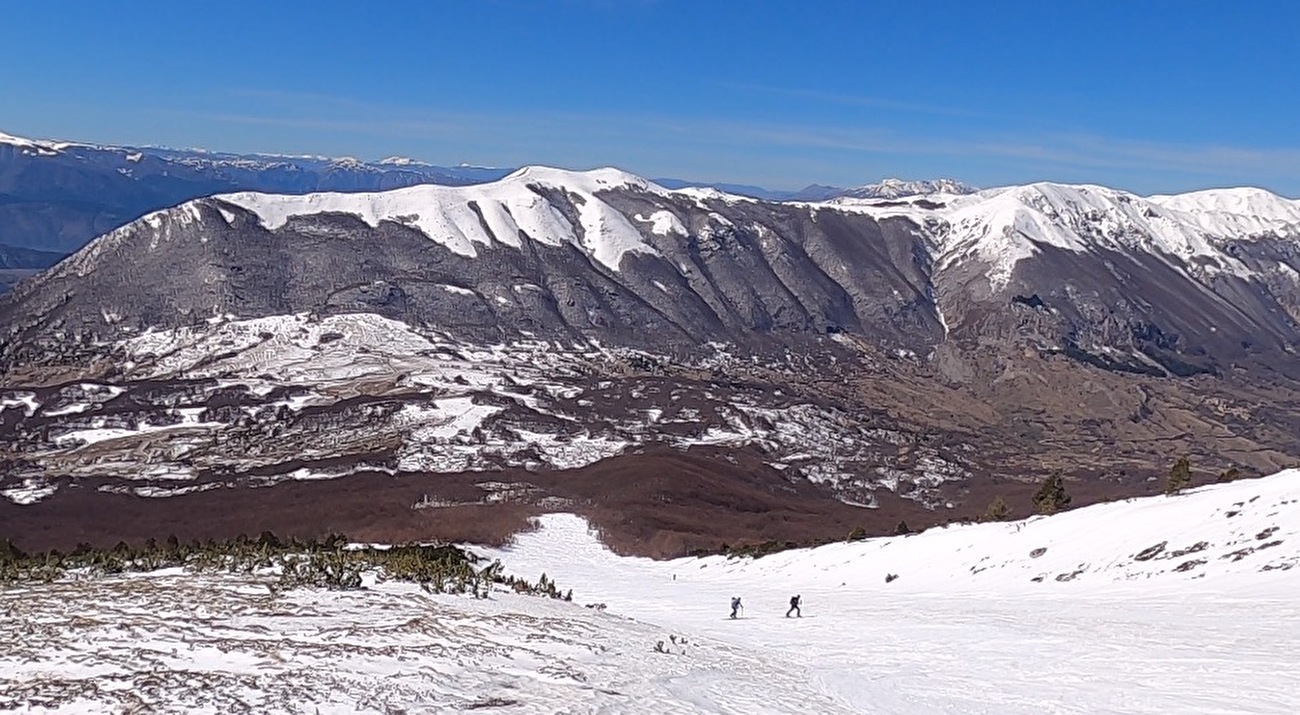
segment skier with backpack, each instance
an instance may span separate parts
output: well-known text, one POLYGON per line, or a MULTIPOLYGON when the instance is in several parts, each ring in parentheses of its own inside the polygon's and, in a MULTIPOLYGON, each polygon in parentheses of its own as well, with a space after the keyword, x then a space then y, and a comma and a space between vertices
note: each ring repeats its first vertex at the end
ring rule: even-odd
POLYGON ((738 611, 742 609, 741 598, 737 596, 731 599, 731 611, 730 618, 735 620, 738 616, 738 611))
POLYGON ((786 613, 786 617, 789 618, 791 613, 795 613, 796 617, 801 617, 800 605, 801 601, 800 595, 795 595, 790 600, 790 607, 786 613))

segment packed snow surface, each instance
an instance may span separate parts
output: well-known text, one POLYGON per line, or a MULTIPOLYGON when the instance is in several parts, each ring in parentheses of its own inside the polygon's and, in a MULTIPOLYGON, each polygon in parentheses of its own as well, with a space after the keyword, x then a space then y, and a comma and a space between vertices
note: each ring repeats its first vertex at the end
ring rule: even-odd
POLYGON ((362 592, 273 591, 257 576, 197 576, 166 572, 142 576, 14 587, 1 590, 0 708, 36 712, 460 712, 478 710, 529 713, 1300 713, 1300 677, 1292 666, 1300 641, 1300 548, 1300 470, 1264 479, 1215 486, 1180 495, 1107 504, 1021 522, 932 529, 926 533, 790 551, 755 560, 714 557, 659 562, 613 555, 576 515, 550 515, 504 550, 480 550, 531 581, 543 572, 574 593, 573 603, 497 592, 488 601, 426 593, 406 585, 370 581, 362 592), (788 598, 803 596, 801 616, 787 619, 788 598), (731 596, 742 597, 741 619, 727 618, 731 596))

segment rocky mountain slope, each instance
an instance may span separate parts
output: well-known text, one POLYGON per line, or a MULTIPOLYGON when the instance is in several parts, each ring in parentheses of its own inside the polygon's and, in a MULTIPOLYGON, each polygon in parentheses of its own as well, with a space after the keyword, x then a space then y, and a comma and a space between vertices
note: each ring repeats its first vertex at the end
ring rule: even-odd
MULTIPOLYGON (((565 489, 555 470, 593 468, 639 482, 654 477, 634 467, 662 448, 712 460, 744 486, 733 498, 761 503, 775 492, 828 505, 825 515, 854 504, 870 529, 891 530, 900 517, 943 519, 979 513, 994 493, 1022 500, 1046 471, 1065 470, 1081 500, 1147 492, 1174 456, 1191 455, 1203 480, 1226 468, 1275 471, 1300 456, 1296 348, 1300 338, 1297 202, 1247 189, 1148 199, 1102 187, 1040 184, 964 194, 773 203, 702 189, 671 190, 615 169, 579 173, 529 166, 497 182, 461 187, 423 185, 379 193, 282 195, 243 192, 201 199, 152 214, 106 235, 0 302, 1 427, 10 435, 0 491, 14 503, 59 505, 80 490, 167 498, 181 510, 224 490, 324 479, 423 479, 423 475, 497 473, 471 489, 451 483, 420 492, 421 510, 507 503, 530 512, 593 497, 565 489)), ((745 528, 781 538, 822 538, 848 522, 827 516, 774 535, 769 524, 745 528)), ((687 471, 686 481, 645 496, 661 506, 679 489, 706 499, 703 473, 687 471)), ((700 542, 687 525, 656 521, 680 549, 700 542)), ((716 502, 690 517, 702 523, 736 510, 716 502)), ((408 512, 418 505, 400 488, 390 494, 408 512)))

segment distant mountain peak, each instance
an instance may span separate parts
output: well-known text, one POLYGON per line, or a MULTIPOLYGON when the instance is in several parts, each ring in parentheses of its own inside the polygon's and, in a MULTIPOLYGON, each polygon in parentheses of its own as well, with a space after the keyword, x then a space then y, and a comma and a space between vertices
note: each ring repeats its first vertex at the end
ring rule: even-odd
POLYGON ((53 142, 33 140, 0 132, 0 145, 7 145, 24 150, 24 153, 40 155, 46 156, 56 154, 61 147, 53 142))
POLYGON ((391 156, 380 160, 376 163, 381 166, 406 166, 425 165, 425 163, 410 157, 402 156, 391 156))
POLYGON ((910 196, 934 194, 954 194, 961 195, 974 193, 978 191, 977 187, 949 178, 940 178, 929 180, 907 180, 896 178, 886 178, 877 183, 864 185, 844 191, 841 195, 856 198, 873 198, 894 199, 910 196))
POLYGON ((31 140, 8 134, 4 132, 0 131, 0 143, 22 146, 31 145, 35 143, 31 140))
POLYGON ((558 187, 575 188, 591 193, 627 187, 659 193, 665 190, 653 182, 637 175, 612 167, 604 167, 588 170, 573 170, 537 165, 528 165, 518 169, 503 179, 504 182, 521 181, 525 183, 534 182, 558 187))

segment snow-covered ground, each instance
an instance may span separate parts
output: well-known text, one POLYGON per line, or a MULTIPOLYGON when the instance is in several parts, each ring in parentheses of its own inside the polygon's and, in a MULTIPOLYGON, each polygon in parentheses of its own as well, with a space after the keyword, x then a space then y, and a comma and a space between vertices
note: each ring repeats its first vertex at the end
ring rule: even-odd
POLYGON ((922 534, 796 550, 754 560, 717 557, 660 562, 612 555, 577 516, 551 515, 505 550, 482 550, 530 580, 544 571, 574 593, 574 603, 500 593, 485 601, 428 594, 390 582, 357 592, 272 592, 254 577, 202 577, 168 574, 1 590, 0 709, 71 712, 146 711, 153 712, 488 712, 963 713, 1300 713, 1300 676, 1292 666, 1300 646, 1300 469, 1266 478, 1204 488, 1186 494, 1107 504, 1021 522, 935 529, 922 534), (784 618, 790 594, 804 597, 802 618, 784 618), (732 595, 745 599, 742 619, 726 618, 732 595))
POLYGON ((606 603, 609 611, 758 654, 775 655, 813 689, 856 713, 1300 713, 1300 675, 1290 666, 1300 648, 1300 509, 1300 471, 1292 470, 1269 478, 1204 488, 1191 493, 1106 504, 1022 522, 939 528, 920 534, 786 552, 754 560, 717 557, 664 562, 618 557, 602 547, 579 518, 549 515, 538 532, 521 535, 513 547, 498 554, 509 567, 526 573, 549 564, 551 575, 578 588, 584 599, 606 603), (733 622, 726 617, 731 596, 742 596, 746 617, 733 622), (790 595, 803 595, 803 619, 785 619, 790 595))

